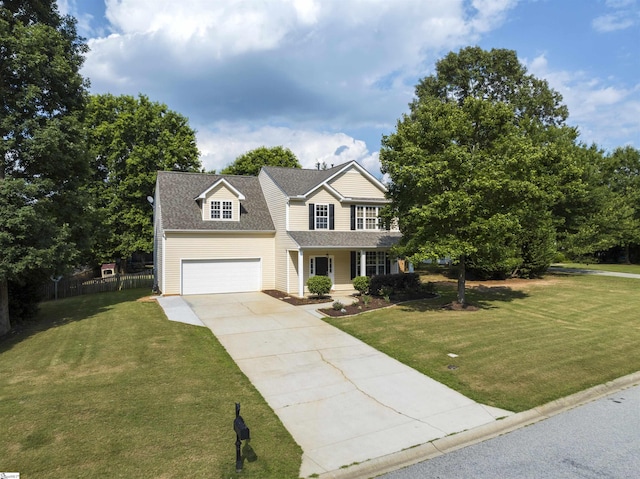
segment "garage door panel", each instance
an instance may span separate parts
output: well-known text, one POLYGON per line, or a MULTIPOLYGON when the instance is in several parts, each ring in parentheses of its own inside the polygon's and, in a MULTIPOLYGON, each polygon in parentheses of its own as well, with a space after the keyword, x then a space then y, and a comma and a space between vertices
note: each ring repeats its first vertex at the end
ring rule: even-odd
POLYGON ((262 282, 261 273, 261 261, 258 257, 248 259, 193 260, 184 260, 182 264, 182 294, 186 295, 193 294, 203 294, 260 291, 262 282))

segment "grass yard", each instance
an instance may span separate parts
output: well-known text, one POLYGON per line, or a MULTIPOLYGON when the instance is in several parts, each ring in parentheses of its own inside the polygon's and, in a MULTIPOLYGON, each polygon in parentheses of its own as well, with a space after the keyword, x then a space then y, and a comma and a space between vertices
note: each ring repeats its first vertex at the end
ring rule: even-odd
POLYGON ((480 307, 477 311, 444 311, 441 306, 455 300, 455 283, 442 277, 430 276, 425 280, 439 280, 438 288, 442 295, 439 299, 416 302, 351 317, 325 320, 406 364, 480 402, 514 411, 522 411, 624 375, 640 370, 640 280, 613 277, 549 275, 542 281, 525 281, 474 283, 467 293, 468 301, 480 307), (449 353, 458 354, 456 358, 448 357, 449 353))
POLYGON ((589 263, 558 263, 553 265, 554 267, 585 269, 595 270, 616 272, 636 274, 640 274, 640 265, 636 264, 611 264, 589 263))
POLYGON ((298 477, 301 460, 301 451, 272 411, 207 328, 196 327, 167 321, 156 302, 137 301, 146 293, 138 290, 85 296, 43 304, 38 319, 21 332, 0 340, 0 470, 20 472, 22 478, 157 478, 186 477, 283 479, 298 477), (232 427, 236 401, 241 403, 241 412, 251 430, 252 439, 244 452, 248 459, 241 474, 235 472, 235 434, 232 427))

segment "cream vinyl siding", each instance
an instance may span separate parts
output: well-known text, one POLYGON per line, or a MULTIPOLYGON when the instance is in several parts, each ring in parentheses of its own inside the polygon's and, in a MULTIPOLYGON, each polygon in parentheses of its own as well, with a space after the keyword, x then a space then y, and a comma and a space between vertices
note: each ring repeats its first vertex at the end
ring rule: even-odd
MULTIPOLYGON (((239 221, 239 200, 235 193, 229 190, 224 184, 221 184, 209 192, 203 202, 203 219, 211 221, 239 221), (232 201, 232 219, 211 219, 211 201, 232 201)), ((222 205, 221 207, 221 216, 222 214, 222 205)))
POLYGON ((289 211, 289 231, 305 231, 309 229, 308 210, 308 206, 306 202, 300 201, 294 201, 292 200, 290 204, 289 211))
MULTIPOLYGON (((304 275, 305 293, 309 293, 305 283, 309 277, 310 257, 330 255, 334 257, 334 275, 335 281, 333 287, 334 291, 345 291, 354 290, 350 276, 351 270, 351 258, 349 250, 307 250, 304 254, 304 275)), ((296 289, 293 294, 297 293, 296 289)))
POLYGON ((344 197, 353 198, 369 198, 384 199, 386 194, 382 191, 361 173, 353 167, 331 181, 329 184, 344 197))
POLYGON ((275 289, 274 237, 272 233, 215 233, 165 232, 164 251, 164 281, 163 294, 181 294, 181 265, 183 260, 229 259, 260 258, 262 270, 262 289, 275 289))
POLYGON ((304 202, 296 201, 291 201, 289 224, 289 231, 309 231, 309 204, 334 204, 334 221, 335 231, 345 231, 350 230, 350 206, 346 204, 341 204, 337 198, 322 188, 304 202))
POLYGON ((350 277, 351 271, 351 260, 350 251, 344 250, 336 250, 329 254, 334 255, 334 268, 335 282, 334 289, 338 291, 343 290, 352 290, 353 288, 352 282, 350 277))
POLYGON ((288 250, 297 248, 297 244, 286 234, 286 223, 287 197, 273 182, 265 172, 261 171, 259 175, 259 181, 273 221, 276 231, 274 242, 274 258, 275 276, 274 280, 275 288, 281 291, 290 292, 297 287, 297 277, 294 266, 292 274, 288 250), (288 285, 288 277, 290 282, 296 286, 288 285))
POLYGON ((297 268, 298 258, 298 251, 289 251, 287 255, 288 281, 288 283, 283 291, 297 296, 299 293, 299 288, 297 268))

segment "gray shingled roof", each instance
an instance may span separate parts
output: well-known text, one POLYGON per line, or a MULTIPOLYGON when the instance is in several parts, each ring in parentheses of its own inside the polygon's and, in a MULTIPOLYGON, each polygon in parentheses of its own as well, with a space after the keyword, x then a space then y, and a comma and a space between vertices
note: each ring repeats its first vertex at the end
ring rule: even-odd
POLYGON ((170 230, 253 231, 271 231, 275 230, 264 196, 257 177, 247 176, 219 175, 160 171, 158 175, 157 192, 162 218, 162 228, 170 230), (240 201, 241 207, 240 221, 203 221, 200 207, 195 198, 206 190, 222 177, 247 198, 240 201))
POLYGON ((316 186, 320 184, 345 167, 346 163, 325 170, 289 168, 281 167, 273 167, 267 166, 263 167, 265 172, 282 190, 289 197, 302 195, 308 192, 316 186))
POLYGON ((355 249, 364 248, 388 248, 396 244, 402 236, 400 232, 382 231, 362 232, 364 231, 294 231, 288 233, 295 242, 302 248, 339 248, 344 249, 351 248, 355 249))

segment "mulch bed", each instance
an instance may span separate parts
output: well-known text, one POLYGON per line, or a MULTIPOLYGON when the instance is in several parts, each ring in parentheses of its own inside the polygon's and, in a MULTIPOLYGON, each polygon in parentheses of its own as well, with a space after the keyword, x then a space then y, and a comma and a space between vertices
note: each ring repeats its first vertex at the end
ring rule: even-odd
POLYGON ((348 316, 391 306, 399 302, 393 300, 387 301, 384 299, 379 297, 371 296, 369 302, 365 305, 361 297, 357 296, 354 296, 350 304, 344 304, 343 310, 337 310, 332 307, 320 309, 319 311, 328 316, 335 317, 348 316))
POLYGON ((274 290, 263 290, 264 293, 293 305, 323 304, 327 304, 327 307, 318 309, 327 316, 338 317, 352 315, 364 312, 387 307, 409 300, 428 299, 438 296, 436 294, 430 293, 426 293, 416 296, 403 296, 393 297, 388 301, 381 297, 371 296, 366 306, 361 297, 357 295, 353 296, 353 299, 343 306, 342 310, 336 310, 331 306, 334 301, 331 297, 310 297, 300 298, 288 295, 282 291, 274 290))
POLYGON ((269 295, 273 297, 284 301, 290 304, 298 306, 300 305, 317 304, 328 303, 333 301, 330 296, 324 297, 308 297, 302 298, 291 296, 284 292, 277 290, 263 290, 262 292, 269 295))

